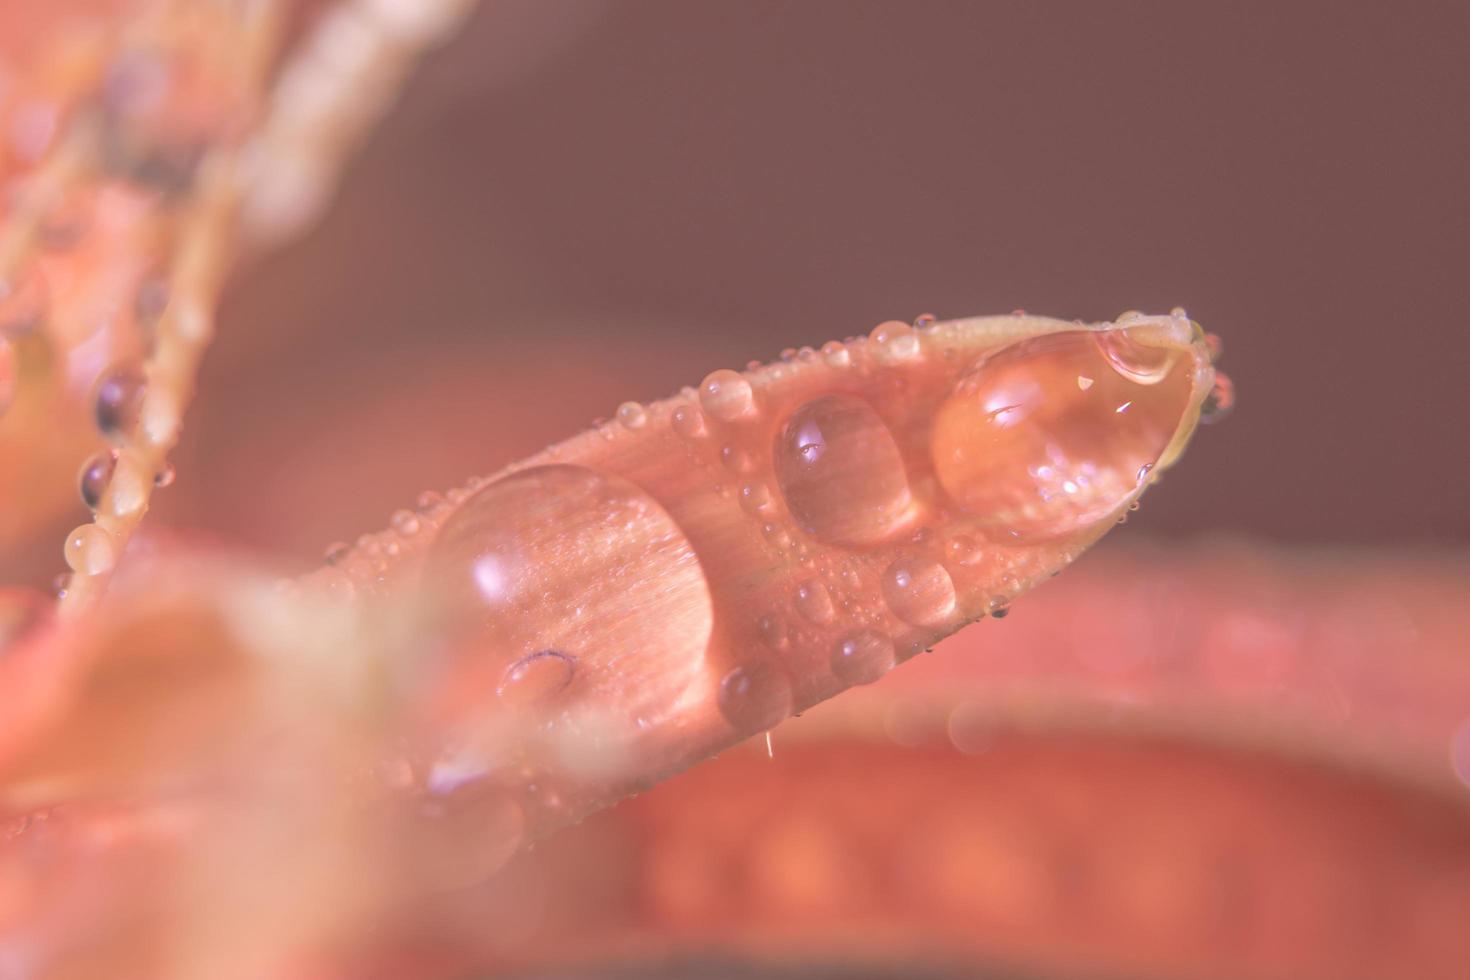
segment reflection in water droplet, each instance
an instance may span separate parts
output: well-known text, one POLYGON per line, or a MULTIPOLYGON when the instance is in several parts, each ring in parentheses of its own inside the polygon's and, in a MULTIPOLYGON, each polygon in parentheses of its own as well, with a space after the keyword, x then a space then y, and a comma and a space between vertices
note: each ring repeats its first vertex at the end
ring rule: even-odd
POLYGON ((749 734, 770 728, 786 718, 792 710, 792 690, 790 681, 785 672, 778 665, 768 661, 758 661, 738 666, 729 671, 721 681, 718 697, 719 708, 726 719, 738 732, 749 734))
POLYGON ((875 355, 880 361, 890 364, 913 360, 921 355, 921 346, 919 338, 910 325, 901 321, 888 321, 880 324, 871 331, 870 338, 873 342, 875 355))
POLYGON ((390 519, 391 526, 399 533, 406 536, 412 536, 420 530, 421 523, 418 517, 411 511, 402 509, 393 513, 390 519))
POLYGON ((748 380, 738 373, 727 369, 722 369, 710 373, 700 385, 699 396, 704 411, 715 418, 727 422, 739 420, 755 413, 753 390, 748 380))
POLYGON ((113 474, 117 457, 116 451, 103 451, 94 455, 83 464, 78 479, 81 499, 92 512, 98 510, 102 497, 113 474))
POLYGON ((97 387, 95 406, 95 418, 100 431, 114 441, 127 438, 137 424, 145 390, 146 382, 141 372, 133 368, 113 369, 102 378, 97 387))
POLYGON ((447 501, 443 494, 432 490, 426 490, 419 495, 416 501, 415 508, 420 515, 427 515, 445 505, 447 501))
POLYGON ((814 624, 821 625, 831 622, 834 617, 835 612, 830 593, 820 581, 808 580, 798 586, 795 595, 795 606, 803 617, 814 624))
POLYGON ((753 455, 742 447, 734 444, 728 444, 721 448, 720 454, 723 465, 732 472, 741 473, 749 473, 754 467, 755 463, 753 455))
POLYGON ((829 341, 822 346, 821 350, 825 360, 831 367, 847 367, 851 362, 850 354, 845 345, 837 341, 829 341))
POLYGON ((657 501, 623 478, 576 466, 552 465, 520 470, 487 485, 462 504, 440 530, 426 560, 423 579, 426 599, 446 615, 445 660, 436 680, 450 716, 478 714, 486 693, 500 686, 509 666, 529 654, 552 650, 576 659, 576 699, 621 719, 656 718, 669 710, 701 670, 713 623, 712 601, 704 574, 687 538, 657 501))
POLYGON ((948 573, 939 563, 923 557, 901 557, 890 564, 883 574, 882 588, 885 600, 895 616, 907 623, 924 626, 937 626, 948 620, 954 614, 956 599, 954 585, 948 573))
POLYGON ((859 630, 842 637, 833 647, 830 663, 833 674, 848 685, 867 684, 880 679, 894 666, 896 656, 894 644, 888 636, 875 630, 859 630))
POLYGON ((867 402, 847 394, 823 396, 804 405, 791 415, 777 437, 773 461, 780 489, 790 512, 805 530, 827 543, 850 546, 875 545, 905 530, 913 515, 913 503, 905 467, 892 433, 867 402))
POLYGON ((506 669, 496 693, 503 702, 516 705, 527 705, 543 703, 565 690, 571 685, 575 671, 575 660, 567 654, 554 650, 542 650, 521 658, 506 669))
POLYGON ((617 409, 616 416, 619 422, 628 429, 640 429, 646 424, 646 412, 642 405, 636 402, 629 401, 622 404, 617 409))
POLYGON ((1171 351, 1157 352, 1121 335, 1127 330, 1070 331, 1022 341, 987 357, 961 381, 935 414, 931 448, 936 475, 948 496, 995 532, 1017 540, 1035 540, 1064 534, 1107 516, 1138 489, 1140 469, 1157 461, 1179 428, 1191 395, 1192 359, 1171 351), (1079 387, 1077 377, 1089 377, 1094 383, 1079 387))
POLYGON ((1213 385, 1201 406, 1200 423, 1211 424, 1224 420, 1233 411, 1236 399, 1233 381, 1226 375, 1217 369, 1213 385))
POLYGON ((764 483, 752 483, 742 487, 740 493, 742 507, 753 515, 761 515, 768 514, 773 508, 773 499, 770 491, 764 483))

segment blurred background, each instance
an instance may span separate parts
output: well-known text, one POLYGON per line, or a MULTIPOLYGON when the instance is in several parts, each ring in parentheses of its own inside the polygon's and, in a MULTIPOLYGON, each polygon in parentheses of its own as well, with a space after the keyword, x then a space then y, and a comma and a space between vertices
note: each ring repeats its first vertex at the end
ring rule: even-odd
POLYGON ((1181 305, 1222 338, 1241 401, 1229 423, 1208 431, 1136 518, 1138 531, 1174 537, 1220 531, 1290 542, 1435 547, 1470 541, 1470 458, 1456 432, 1469 413, 1470 124, 1470 18, 1458 3, 1234 5, 916 2, 695 3, 504 0, 484 4, 456 41, 423 65, 400 106, 348 171, 338 203, 308 238, 265 257, 232 289, 190 426, 178 490, 160 498, 170 519, 315 561, 328 541, 383 526, 391 509, 569 435, 627 398, 660 398, 708 371, 866 330, 884 318, 1028 311, 1093 320, 1181 305))

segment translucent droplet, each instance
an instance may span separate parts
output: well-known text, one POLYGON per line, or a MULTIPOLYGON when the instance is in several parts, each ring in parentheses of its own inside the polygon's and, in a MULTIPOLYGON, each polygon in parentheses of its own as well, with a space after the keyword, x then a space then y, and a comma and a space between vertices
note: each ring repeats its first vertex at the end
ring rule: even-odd
POLYGON ((84 524, 73 530, 67 537, 64 552, 66 562, 73 571, 88 576, 103 574, 112 568, 116 561, 115 545, 112 536, 103 528, 95 524, 84 524))
POLYGON ((983 550, 979 542, 967 535, 956 535, 946 543, 946 552, 949 560, 962 567, 969 567, 979 562, 983 556, 983 550))
POLYGON ((735 444, 727 444, 721 448, 720 455, 722 464, 729 470, 736 473, 747 473, 753 470, 755 463, 753 455, 743 447, 735 444))
POLYGON ((1138 490, 1140 468, 1155 464, 1179 429, 1191 395, 1193 367, 1188 356, 1152 349, 1110 330, 1061 332, 1016 343, 986 358, 960 381, 935 415, 931 447, 936 476, 947 495, 985 526, 1011 539, 1033 540, 1062 535, 1109 515, 1138 490), (1094 379, 1087 387, 1077 385, 1079 375, 1094 379))
POLYGON ((895 616, 907 623, 923 626, 935 626, 945 623, 954 614, 956 599, 954 585, 947 571, 938 562, 922 557, 901 557, 890 564, 883 574, 882 587, 885 600, 895 616))
POLYGON ((113 474, 117 456, 116 451, 104 451, 93 455, 82 466, 78 479, 80 496, 85 506, 92 511, 98 510, 102 497, 113 474))
POLYGON ((647 417, 646 412, 642 405, 636 402, 629 401, 620 405, 616 412, 617 419, 626 429, 641 429, 646 423, 647 417))
POLYGON ((851 362, 850 354, 845 345, 837 341, 829 341, 822 346, 821 350, 825 360, 831 367, 847 367, 851 362))
POLYGON ((671 426, 679 436, 689 441, 694 441, 704 438, 707 432, 703 413, 693 405, 681 404, 674 408, 670 417, 671 426))
POLYGON ((344 559, 351 551, 351 547, 345 542, 335 542, 327 547, 324 552, 324 561, 330 565, 335 565, 344 559))
POLYGON ((773 508, 773 498, 769 489, 764 483, 752 483, 742 487, 740 493, 742 507, 753 515, 761 515, 768 514, 773 508))
POLYGON ((709 374, 700 385, 699 394, 701 404, 705 412, 721 421, 732 422, 755 414, 754 393, 749 381, 739 373, 724 368, 709 374))
POLYGON ((526 656, 507 667, 497 691, 498 697, 504 702, 522 706, 543 703, 564 691, 571 685, 575 672, 575 659, 557 650, 541 650, 526 656))
POLYGON ((877 544, 905 531, 912 518, 914 507, 904 463, 891 432, 868 403, 848 394, 823 396, 802 406, 790 417, 777 437, 773 462, 779 485, 788 509, 803 528, 826 543, 859 547, 877 544))
POLYGON ((146 382, 141 372, 133 368, 119 368, 111 371, 102 378, 97 387, 95 406, 95 417, 97 425, 104 435, 115 440, 124 439, 132 433, 138 422, 146 388, 146 382))
POLYGON ((394 530, 403 535, 410 536, 417 534, 421 526, 421 522, 414 512, 404 509, 400 509, 391 515, 390 522, 394 530))
POLYGON ((919 338, 909 324, 897 320, 881 323, 871 331, 869 340, 873 340, 875 356, 884 363, 897 363, 914 360, 921 355, 921 346, 919 338))
POLYGON ((13 341, 4 336, 0 336, 0 415, 3 415, 13 402, 18 386, 18 359, 13 341))
POLYGON ((762 616, 758 622, 758 630, 765 645, 778 652, 784 650, 789 646, 790 638, 789 628, 784 617, 774 613, 762 616))
POLYGON ((785 671, 771 661, 757 661, 738 666, 729 671, 721 681, 718 697, 719 708, 726 719, 737 731, 748 734, 772 728, 791 714, 793 694, 790 680, 785 671))
POLYGON ((933 327, 937 322, 937 317, 932 313, 922 313, 915 318, 913 322, 914 329, 925 330, 933 327))
POLYGON ((821 625, 831 622, 835 613, 834 605, 829 590, 819 581, 812 579, 801 583, 796 590, 794 602, 799 613, 810 622, 821 625))
POLYGON ((159 488, 165 488, 172 485, 176 479, 176 469, 172 463, 165 461, 163 467, 155 473, 154 480, 154 485, 159 488))
POLYGON ((849 633, 837 641, 832 650, 830 664, 833 674, 846 684, 855 685, 871 683, 883 677, 895 665, 896 653, 892 640, 884 633, 868 629, 849 633))
POLYGON ((1226 375, 1217 369, 1212 387, 1201 405, 1200 420, 1201 424, 1213 424, 1223 420, 1233 411, 1236 399, 1233 381, 1226 375))
POLYGON ((430 673, 466 715, 479 716, 484 697, 498 688, 509 666, 527 656, 551 649, 575 659, 577 700, 628 721, 657 717, 671 709, 701 671, 714 623, 709 586, 689 540, 659 503, 627 480, 574 465, 550 465, 521 470, 488 484, 464 502, 440 529, 427 557, 423 578, 426 601, 442 610, 446 639, 443 667, 430 673))
POLYGON ((441 493, 431 490, 426 490, 419 495, 414 506, 420 515, 428 514, 447 504, 446 498, 441 493))

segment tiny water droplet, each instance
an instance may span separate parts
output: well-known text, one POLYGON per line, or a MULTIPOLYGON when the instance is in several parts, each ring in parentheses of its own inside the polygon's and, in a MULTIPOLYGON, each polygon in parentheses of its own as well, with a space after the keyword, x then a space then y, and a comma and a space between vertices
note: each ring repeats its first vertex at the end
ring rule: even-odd
POLYGON ((901 557, 890 564, 884 572, 882 584, 884 599, 897 618, 913 625, 935 626, 946 622, 954 613, 956 601, 954 585, 947 571, 939 563, 923 557, 901 557))
POLYGON ((778 651, 784 650, 789 646, 790 638, 789 628, 784 618, 778 614, 772 613, 761 617, 758 623, 758 630, 764 643, 773 650, 778 651))
POLYGON ((419 514, 425 515, 448 503, 443 494, 432 490, 426 490, 418 496, 415 506, 419 514))
POLYGON ((956 564, 962 567, 969 567, 979 562, 983 556, 983 549, 978 541, 967 535, 956 535, 946 543, 946 552, 949 559, 956 564))
POLYGON ((682 438, 688 441, 696 441, 704 438, 707 432, 703 413, 695 406, 688 404, 680 404, 674 408, 670 416, 670 423, 675 432, 682 438))
POLYGON ((84 524, 73 530, 67 537, 64 554, 67 564, 73 571, 86 576, 100 575, 110 570, 115 563, 116 557, 114 539, 105 529, 96 524, 84 524))
POLYGON ((891 364, 913 360, 919 357, 922 351, 920 340, 910 325, 901 321, 887 321, 875 327, 869 336, 874 345, 875 354, 882 362, 891 364))
POLYGON ((571 685, 575 672, 575 661, 573 657, 558 650, 545 649, 526 656, 507 667, 496 693, 503 702, 523 706, 545 702, 564 691, 571 685))
POLYGON ((887 635, 875 630, 866 629, 852 632, 844 636, 836 642, 832 650, 830 665, 833 674, 846 684, 855 685, 871 683, 883 677, 895 664, 896 652, 893 642, 887 635))
POLYGON ((335 565, 344 559, 351 552, 351 547, 345 542, 335 542, 327 547, 324 552, 324 561, 330 565, 335 565))
POLYGON ((139 370, 129 367, 111 369, 98 383, 95 399, 95 420, 101 432, 110 439, 117 441, 127 438, 137 425, 146 388, 145 378, 139 370))
POLYGON ((699 393, 702 408, 709 415, 724 422, 733 422, 755 414, 754 392, 748 380, 739 373, 726 369, 711 372, 701 383, 699 393))
POLYGON ((996 619, 1001 619, 1006 617, 1010 611, 1009 601, 1005 599, 995 599, 991 603, 990 615, 996 619))
POLYGON ((1201 405, 1200 420, 1201 424, 1214 424, 1228 417, 1234 409, 1236 399, 1233 381, 1225 374, 1216 369, 1214 383, 1201 405))
POLYGON ((845 345, 837 341, 829 341, 822 346, 821 350, 825 360, 830 366, 840 368, 849 366, 851 362, 850 354, 845 345))
POLYGON ((84 463, 80 471, 78 479, 80 496, 86 507, 93 511, 97 511, 115 469, 117 453, 114 449, 95 454, 84 463))
POLYGON ((753 733, 772 728, 791 714, 793 697, 791 683, 784 670, 774 663, 762 660, 737 666, 728 672, 721 681, 717 700, 722 714, 734 729, 742 733, 753 733))
POLYGON ((630 401, 621 404, 616 411, 617 420, 626 428, 633 430, 642 428, 646 423, 647 417, 645 409, 637 402, 630 401))
POLYGON ((794 602, 799 613, 810 622, 821 625, 831 622, 835 612, 830 593, 820 581, 811 578, 797 586, 794 602))
POLYGON ((763 483, 752 483, 742 487, 740 493, 742 507, 749 513, 753 515, 761 515, 768 514, 773 508, 773 499, 769 488, 763 483))
POLYGON ((72 579, 72 572, 60 572, 52 580, 52 591, 54 596, 59 600, 65 598, 72 579))
POLYGON ((155 473, 154 480, 155 487, 164 488, 171 486, 176 481, 176 469, 171 462, 165 461, 163 467, 155 473))
POLYGON ((400 509, 391 515, 390 522, 394 530, 405 536, 411 536, 417 534, 421 527, 421 523, 418 517, 411 511, 404 509, 400 509))
POLYGON ((914 329, 923 330, 931 328, 938 322, 936 315, 932 313, 921 313, 914 319, 913 323, 914 329))
POLYGON ((727 444, 721 448, 720 455, 722 463, 729 470, 736 473, 749 473, 754 467, 754 456, 744 448, 734 444, 727 444))

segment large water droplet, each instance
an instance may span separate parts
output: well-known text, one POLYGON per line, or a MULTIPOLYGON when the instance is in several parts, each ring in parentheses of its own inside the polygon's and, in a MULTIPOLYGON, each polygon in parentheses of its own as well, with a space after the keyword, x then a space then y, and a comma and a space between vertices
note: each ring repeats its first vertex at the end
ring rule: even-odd
POLYGON ((428 556, 424 574, 425 597, 447 615, 449 648, 440 683, 459 692, 458 707, 473 714, 502 683, 509 666, 540 651, 557 651, 577 661, 575 674, 562 698, 583 701, 610 716, 655 718, 669 709, 700 672, 712 628, 712 604, 707 582, 689 541, 659 503, 623 478, 576 466, 554 465, 521 470, 488 485, 466 500, 441 528, 428 556))
POLYGON ((792 689, 790 679, 780 666, 772 662, 762 660, 734 667, 722 680, 718 696, 719 707, 728 722, 738 731, 747 734, 769 729, 787 717, 792 711, 792 689))
POLYGON ((1118 329, 1103 332, 1069 331, 1022 341, 989 356, 960 381, 935 415, 931 448, 936 475, 949 497, 998 535, 1027 541, 1061 535, 1109 515, 1140 487, 1140 472, 1157 461, 1177 432, 1192 393, 1192 357, 1145 346, 1118 329))
POLYGON ((947 621, 955 612, 956 596, 953 583, 947 571, 938 562, 922 557, 901 557, 890 564, 884 573, 882 587, 885 600, 895 616, 907 623, 923 626, 937 626, 947 621))
POLYGON ((98 427, 108 437, 115 440, 125 439, 133 430, 139 419, 146 383, 141 372, 133 368, 117 368, 105 375, 98 384, 96 393, 95 416, 98 427))
POLYGON ((858 547, 878 544, 904 531, 912 520, 914 506, 904 464, 892 434, 869 404, 851 395, 839 394, 820 397, 796 409, 777 436, 773 461, 780 489, 791 513, 803 528, 826 543, 858 547))
POLYGON ((853 685, 871 683, 881 678, 894 666, 896 657, 894 644, 888 636, 875 630, 867 629, 849 633, 836 642, 832 650, 830 665, 834 675, 846 684, 853 685))
POLYGON ((724 421, 735 421, 754 414, 755 410, 753 389, 748 380, 738 373, 727 369, 713 371, 702 382, 699 391, 700 402, 705 412, 717 419, 724 421))
POLYGON ((104 451, 93 455, 83 464, 78 477, 80 495, 84 504, 92 511, 97 511, 114 471, 118 454, 114 451, 104 451))
POLYGON ((95 524, 86 524, 78 527, 67 537, 64 549, 64 556, 68 566, 78 573, 87 576, 99 575, 110 570, 116 562, 116 547, 112 536, 103 528, 95 524))

